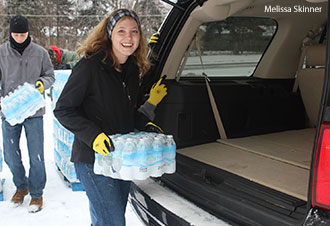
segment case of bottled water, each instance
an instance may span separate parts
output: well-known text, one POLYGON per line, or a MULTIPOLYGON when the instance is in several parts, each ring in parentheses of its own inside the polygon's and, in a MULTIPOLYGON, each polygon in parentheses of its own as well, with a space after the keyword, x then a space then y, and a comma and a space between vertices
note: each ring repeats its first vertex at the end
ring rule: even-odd
POLYGON ((158 177, 166 173, 174 173, 176 168, 175 162, 176 150, 176 146, 172 135, 142 132, 134 133, 120 135, 120 134, 109 136, 112 140, 115 148, 115 150, 106 156, 97 153, 95 156, 94 173, 114 178, 126 180, 143 180, 149 177, 158 177))
POLYGON ((21 86, 17 86, 19 87, 1 99, 2 112, 9 123, 12 126, 22 122, 27 118, 35 114, 38 110, 46 105, 45 101, 43 97, 33 84, 25 83, 21 86))

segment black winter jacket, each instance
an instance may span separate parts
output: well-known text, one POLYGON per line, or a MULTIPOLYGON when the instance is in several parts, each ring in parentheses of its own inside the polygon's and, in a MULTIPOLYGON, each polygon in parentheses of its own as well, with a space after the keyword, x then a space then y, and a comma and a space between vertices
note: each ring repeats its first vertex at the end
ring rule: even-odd
POLYGON ((109 135, 118 133, 123 134, 133 132, 134 128, 141 129, 149 120, 145 115, 136 110, 136 106, 139 89, 139 77, 138 68, 130 56, 123 66, 123 72, 121 73, 115 70, 110 59, 105 63, 101 62, 102 54, 99 54, 90 58, 82 58, 73 69, 71 74, 56 104, 54 111, 54 115, 62 125, 74 134, 74 139, 71 160, 73 162, 81 162, 93 164, 95 159, 94 151, 92 147, 93 142, 97 135, 103 132, 109 135))

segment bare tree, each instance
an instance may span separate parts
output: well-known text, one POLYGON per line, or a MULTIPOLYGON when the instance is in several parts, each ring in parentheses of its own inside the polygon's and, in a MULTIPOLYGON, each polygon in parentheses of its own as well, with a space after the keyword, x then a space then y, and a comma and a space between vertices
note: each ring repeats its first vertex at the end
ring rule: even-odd
POLYGON ((8 1, 4 0, 0 2, 0 15, 1 19, 0 38, 0 44, 9 38, 9 23, 12 16, 19 14, 26 16, 30 24, 30 34, 35 42, 48 48, 51 45, 57 45, 58 47, 73 50, 77 49, 77 43, 81 41, 96 24, 103 18, 114 10, 120 8, 125 8, 134 9, 141 17, 142 28, 147 38, 156 31, 164 18, 167 11, 162 3, 161 5, 159 0, 70 0, 12 0, 8 1))
POLYGON ((23 15, 27 17, 29 21, 29 26, 30 34, 37 43, 44 45, 45 37, 43 32, 44 22, 46 21, 40 19, 39 15, 45 15, 45 11, 44 2, 40 0, 33 0, 35 1, 27 0, 12 0, 10 1, 6 1, 3 8, 2 12, 6 12, 7 14, 1 17, 3 18, 2 22, 3 32, 1 35, 2 41, 8 38, 9 34, 9 24, 11 17, 18 14, 23 15))

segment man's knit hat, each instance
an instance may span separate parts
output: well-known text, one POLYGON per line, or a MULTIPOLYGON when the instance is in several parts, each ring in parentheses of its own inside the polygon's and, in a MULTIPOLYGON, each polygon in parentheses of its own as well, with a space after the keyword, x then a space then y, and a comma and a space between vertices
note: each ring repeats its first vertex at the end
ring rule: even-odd
POLYGON ((62 55, 61 53, 61 49, 58 47, 54 45, 53 45, 49 47, 48 52, 52 62, 54 66, 58 65, 60 63, 62 55))
POLYGON ((15 33, 25 33, 29 31, 29 24, 27 18, 24 18, 26 17, 19 15, 17 15, 13 17, 10 22, 10 33, 14 32, 15 33))

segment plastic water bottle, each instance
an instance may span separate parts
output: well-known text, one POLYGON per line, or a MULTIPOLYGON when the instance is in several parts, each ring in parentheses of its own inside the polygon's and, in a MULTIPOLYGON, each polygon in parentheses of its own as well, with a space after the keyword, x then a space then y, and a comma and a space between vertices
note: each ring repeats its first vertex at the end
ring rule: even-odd
POLYGON ((173 136, 174 135, 166 135, 166 146, 176 146, 173 136))
POLYGON ((175 161, 176 151, 176 145, 172 135, 166 135, 166 141, 165 148, 163 152, 163 157, 164 167, 163 172, 166 173, 174 173, 176 169, 175 161))
POLYGON ((126 137, 125 147, 124 145, 124 150, 123 150, 125 154, 131 154, 135 152, 136 152, 137 149, 135 139, 131 138, 133 137, 128 137, 127 139, 126 137))
POLYGON ((138 137, 140 138, 137 141, 137 151, 142 151, 151 150, 152 148, 152 139, 151 139, 147 136, 143 135, 138 137))
MULTIPOLYGON (((142 164, 145 168, 150 166, 155 160, 153 154, 153 139, 149 136, 145 136, 142 138, 144 145, 144 149, 141 153, 141 158, 142 164)), ((143 171, 145 171, 145 169, 140 169, 143 171)))
POLYGON ((162 155, 164 148, 164 138, 161 136, 156 136, 155 135, 153 144, 152 159, 152 164, 156 163, 160 164, 162 160, 162 155))
POLYGON ((140 153, 141 152, 143 152, 146 148, 146 141, 144 137, 142 136, 137 137, 135 138, 136 146, 136 151, 140 153))
POLYGON ((110 136, 110 139, 112 139, 114 145, 115 151, 116 152, 123 152, 123 151, 125 144, 125 139, 122 137, 121 136, 115 137, 110 136))
POLYGON ((163 152, 163 159, 171 159, 175 158, 176 145, 172 135, 166 135, 165 142, 165 146, 163 152))
POLYGON ((125 147, 125 139, 121 138, 123 137, 119 137, 115 139, 113 139, 113 141, 115 149, 113 153, 112 154, 112 168, 113 172, 117 172, 121 169, 123 162, 123 151, 125 147))
POLYGON ((153 146, 152 144, 153 148, 153 151, 161 151, 161 150, 163 147, 163 140, 161 136, 155 136, 153 142, 153 146))

